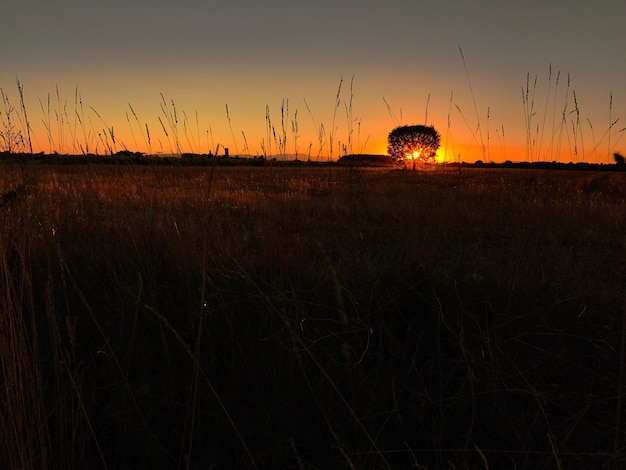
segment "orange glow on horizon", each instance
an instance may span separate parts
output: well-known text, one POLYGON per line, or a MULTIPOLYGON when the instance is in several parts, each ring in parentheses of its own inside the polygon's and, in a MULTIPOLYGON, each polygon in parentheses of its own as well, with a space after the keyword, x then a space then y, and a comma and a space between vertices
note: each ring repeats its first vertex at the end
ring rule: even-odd
MULTIPOLYGON (((61 89, 59 99, 44 99, 26 85, 24 105, 28 112, 28 130, 24 123, 19 96, 15 90, 7 92, 12 111, 12 122, 22 138, 14 141, 14 151, 29 152, 31 146, 34 153, 82 154, 91 153, 102 155, 124 151, 158 155, 193 153, 223 155, 227 147, 230 155, 261 156, 283 159, 337 160, 345 153, 387 155, 388 135, 396 124, 380 110, 383 105, 370 104, 355 106, 354 115, 359 117, 359 124, 350 126, 338 115, 331 139, 329 123, 333 120, 332 108, 317 107, 309 99, 310 115, 302 101, 291 100, 285 122, 281 122, 281 100, 273 100, 267 106, 261 97, 250 103, 246 97, 228 103, 230 115, 224 113, 224 101, 211 98, 194 99, 191 93, 179 102, 167 95, 140 92, 138 101, 131 100, 132 109, 123 96, 89 93, 77 89, 78 101, 73 90, 61 89), (271 111, 271 123, 276 132, 268 132, 266 110, 271 111), (296 132, 291 126, 298 112, 296 132)), ((503 130, 483 128, 481 135, 454 116, 448 121, 444 109, 432 107, 430 123, 441 133, 441 146, 436 153, 436 163, 473 163, 479 160, 498 163, 527 161, 613 163, 613 152, 624 152, 620 147, 626 129, 614 128, 608 149, 608 136, 602 139, 585 129, 579 129, 575 135, 564 125, 562 137, 534 141, 530 149, 527 137, 520 129, 507 130, 505 141, 503 130)), ((406 159, 414 161, 420 155, 409 155, 406 159)), ((409 122, 420 122, 416 118, 404 117, 409 122)))
MULTIPOLYGON (((297 147, 292 134, 287 133, 286 149, 282 153, 274 141, 264 149, 260 143, 268 140, 262 124, 251 122, 252 130, 234 130, 234 139, 227 126, 203 126, 201 121, 199 131, 195 130, 195 122, 186 124, 187 130, 181 125, 178 129, 178 144, 169 126, 166 134, 157 118, 141 120, 141 126, 131 119, 130 124, 125 120, 117 122, 101 113, 107 127, 94 116, 85 120, 84 132, 79 122, 75 131, 73 120, 60 126, 53 121, 48 132, 35 111, 32 118, 33 123, 30 136, 33 153, 82 155, 88 153, 103 155, 123 151, 139 152, 148 155, 166 155, 182 153, 212 153, 223 155, 226 147, 231 155, 261 156, 267 155, 273 158, 294 158, 296 154, 300 160, 310 159, 323 161, 330 157, 328 138, 320 145, 317 134, 303 125, 298 136, 297 147), (243 131, 247 140, 247 146, 243 140, 243 131)), ((436 151, 435 163, 472 163, 479 161, 501 163, 506 161, 519 162, 529 161, 586 162, 612 163, 612 153, 599 149, 575 155, 568 148, 535 150, 531 154, 525 145, 492 145, 485 149, 475 142, 459 139, 452 142, 446 142, 436 151)), ((363 145, 353 145, 351 154, 364 154, 387 155, 387 127, 378 126, 370 141, 363 145)), ((337 133, 332 158, 337 159, 344 154, 339 145, 347 140, 344 134, 337 133)), ((410 162, 419 158, 419 152, 405 156, 410 162)), ((28 144, 23 144, 17 151, 29 152, 28 144)))

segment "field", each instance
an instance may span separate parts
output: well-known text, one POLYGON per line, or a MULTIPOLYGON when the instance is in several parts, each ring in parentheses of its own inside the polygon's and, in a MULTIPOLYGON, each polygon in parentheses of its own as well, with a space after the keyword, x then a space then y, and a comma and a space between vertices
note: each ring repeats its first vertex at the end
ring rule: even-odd
POLYGON ((323 168, 15 164, 0 166, 0 358, 2 365, 0 401, 0 467, 36 469, 94 468, 204 468, 363 469, 396 468, 622 468, 626 463, 626 427, 623 423, 626 314, 626 173, 613 172, 459 168, 424 172, 328 167, 323 168))

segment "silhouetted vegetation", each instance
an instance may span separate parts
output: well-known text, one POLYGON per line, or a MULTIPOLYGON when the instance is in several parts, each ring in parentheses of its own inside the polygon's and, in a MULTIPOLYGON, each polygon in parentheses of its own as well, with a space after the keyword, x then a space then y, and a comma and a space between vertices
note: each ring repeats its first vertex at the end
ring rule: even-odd
POLYGON ((427 173, 336 167, 224 166, 52 165, 36 162, 0 166, 0 314, 0 467, 25 469, 106 468, 353 468, 620 468, 626 463, 624 413, 624 245, 626 188, 624 172, 550 171, 463 166, 427 173))
POLYGON ((626 158, 622 155, 619 153, 614 153, 614 159, 616 164, 622 166, 626 164, 626 158))
POLYGON ((406 166, 407 161, 411 162, 414 170, 417 163, 435 163, 436 152, 440 145, 440 135, 433 126, 415 125, 412 126, 401 126, 397 127, 391 131, 388 137, 388 153, 394 161, 402 163, 406 166))
POLYGON ((394 165, 394 162, 389 155, 370 155, 354 154, 352 155, 346 155, 341 157, 337 162, 338 165, 343 166, 353 166, 376 167, 386 167, 394 165))

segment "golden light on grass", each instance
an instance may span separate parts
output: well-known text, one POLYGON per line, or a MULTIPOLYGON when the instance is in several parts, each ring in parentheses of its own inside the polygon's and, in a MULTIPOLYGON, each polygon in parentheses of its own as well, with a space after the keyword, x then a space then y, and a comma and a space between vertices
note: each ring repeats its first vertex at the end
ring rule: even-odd
POLYGON ((624 455, 613 436, 623 437, 623 382, 618 376, 624 360, 623 294, 609 287, 622 273, 620 238, 625 231, 626 172, 485 170, 415 173, 370 169, 287 166, 230 167, 113 165, 5 165, 0 168, 0 191, 6 202, 0 209, 0 306, 0 364, 4 381, 0 394, 0 468, 47 469, 42 453, 58 459, 62 468, 136 467, 136 448, 154 469, 171 456, 189 456, 189 467, 215 461, 224 467, 285 468, 294 458, 285 458, 284 443, 292 440, 294 449, 311 449, 307 463, 322 468, 342 467, 348 455, 356 468, 371 468, 374 457, 386 468, 408 468, 416 458, 433 468, 439 455, 462 467, 466 434, 482 439, 482 428, 499 430, 487 438, 498 451, 483 451, 493 468, 506 467, 511 455, 535 467, 548 467, 557 451, 563 468, 605 468, 624 455), (396 441, 429 442, 430 429, 406 428, 401 420, 429 419, 440 432, 427 454, 415 447, 398 454, 396 441), (433 371, 426 381, 417 378, 400 390, 406 395, 398 405, 393 389, 418 368, 433 371), (573 411, 577 423, 536 420, 536 415, 559 416, 564 407, 573 411), (299 403, 316 403, 313 416, 324 412, 330 420, 301 428, 312 414, 299 403), (593 425, 602 431, 590 440, 594 453, 579 448, 593 425), (206 428, 225 439, 196 446, 206 428), (382 410, 379 421, 368 421, 375 406, 382 410), (467 385, 468 364, 477 378, 467 385), (518 444, 520 428, 529 438, 518 444), (584 382, 592 367, 600 371, 584 382), (451 381, 466 388, 440 386, 451 381), (438 401, 421 400, 436 393, 438 401), (393 455, 394 467, 383 462, 393 455))

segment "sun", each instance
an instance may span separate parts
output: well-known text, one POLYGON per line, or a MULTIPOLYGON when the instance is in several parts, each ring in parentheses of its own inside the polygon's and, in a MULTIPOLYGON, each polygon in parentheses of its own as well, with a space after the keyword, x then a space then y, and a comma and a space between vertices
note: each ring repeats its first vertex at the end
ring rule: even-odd
MULTIPOLYGON (((435 159, 435 163, 444 163, 445 161, 445 157, 446 153, 444 148, 439 148, 436 152, 435 159)), ((404 158, 408 161, 412 161, 414 160, 419 161, 420 159, 421 152, 419 151, 415 151, 411 154, 406 154, 404 158)))
POLYGON ((419 160, 421 153, 420 151, 415 151, 411 154, 406 154, 405 157, 406 160, 419 160))

